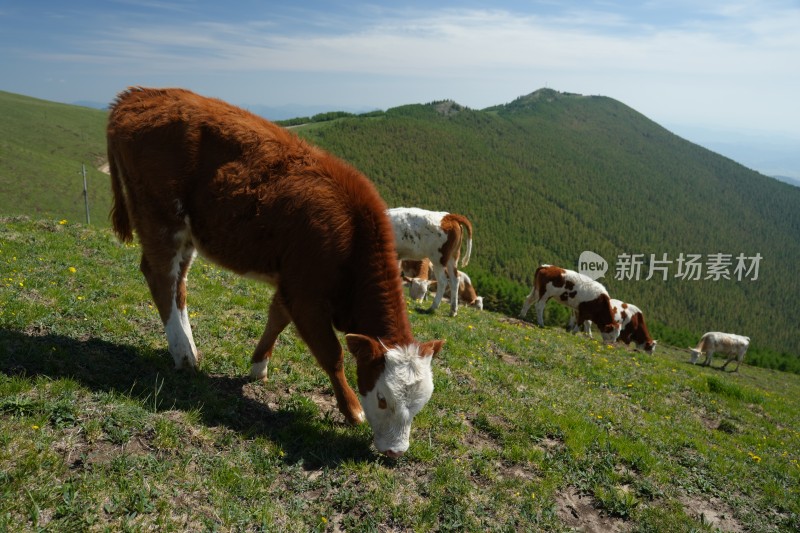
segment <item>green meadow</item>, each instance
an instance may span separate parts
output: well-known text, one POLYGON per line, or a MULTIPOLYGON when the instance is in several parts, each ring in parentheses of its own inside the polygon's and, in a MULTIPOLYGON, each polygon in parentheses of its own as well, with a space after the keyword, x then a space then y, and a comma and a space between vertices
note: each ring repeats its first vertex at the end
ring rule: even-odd
MULTIPOLYGON (((415 420, 410 450, 399 461, 376 454, 368 425, 349 427, 335 408, 329 383, 291 327, 281 335, 267 383, 248 381, 249 356, 262 331, 271 294, 268 286, 245 280, 198 259, 189 276, 189 311, 202 362, 199 372, 174 371, 159 320, 138 267, 138 246, 119 244, 108 229, 85 226, 73 219, 0 218, 0 531, 570 531, 796 531, 800 529, 800 375, 743 365, 737 373, 690 365, 687 351, 660 344, 653 356, 549 327, 541 328, 492 312, 461 308, 458 318, 424 313, 416 302, 406 302, 417 339, 446 338, 445 348, 434 364, 435 394, 415 420)), ((350 384, 355 384, 354 362, 347 357, 350 384)))

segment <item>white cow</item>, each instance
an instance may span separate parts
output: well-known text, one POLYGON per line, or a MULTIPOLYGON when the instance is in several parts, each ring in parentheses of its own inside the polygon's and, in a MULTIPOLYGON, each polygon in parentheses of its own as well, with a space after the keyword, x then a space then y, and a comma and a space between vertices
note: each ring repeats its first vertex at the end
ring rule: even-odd
POLYGON ((735 334, 718 332, 707 332, 701 338, 698 344, 695 348, 690 348, 691 354, 691 363, 695 364, 702 352, 706 355, 703 365, 708 367, 711 363, 713 354, 717 352, 728 355, 728 359, 720 368, 724 370, 727 365, 735 358, 737 359, 737 364, 733 372, 737 371, 749 346, 750 339, 748 337, 735 334))
MULTIPOLYGON (((430 258, 437 283, 437 291, 429 311, 435 311, 442 301, 448 281, 453 295, 458 293, 457 269, 462 239, 466 245, 462 266, 468 265, 472 247, 472 225, 466 217, 453 213, 429 211, 418 208, 394 208, 387 211, 394 230, 398 259, 410 259, 419 260, 430 258)), ((451 298, 451 316, 456 316, 458 307, 458 298, 451 298)))

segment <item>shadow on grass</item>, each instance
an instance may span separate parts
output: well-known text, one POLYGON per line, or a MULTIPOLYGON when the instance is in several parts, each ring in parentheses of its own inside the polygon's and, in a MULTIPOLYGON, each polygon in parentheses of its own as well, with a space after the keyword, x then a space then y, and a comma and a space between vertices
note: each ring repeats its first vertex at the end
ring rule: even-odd
POLYGON ((140 400, 146 408, 157 411, 174 410, 197 411, 206 426, 225 426, 249 438, 264 437, 278 444, 285 453, 285 461, 291 463, 302 461, 306 468, 333 466, 348 460, 374 460, 376 456, 369 446, 369 440, 354 428, 349 436, 335 430, 335 423, 321 420, 318 411, 301 403, 297 405, 275 398, 286 407, 272 409, 261 399, 248 398, 243 392, 244 386, 252 382, 248 378, 212 375, 201 372, 174 370, 171 356, 164 351, 117 344, 94 338, 82 340, 54 334, 29 335, 16 331, 0 329, 0 371, 10 376, 45 377, 52 379, 69 378, 94 391, 122 394, 140 400))

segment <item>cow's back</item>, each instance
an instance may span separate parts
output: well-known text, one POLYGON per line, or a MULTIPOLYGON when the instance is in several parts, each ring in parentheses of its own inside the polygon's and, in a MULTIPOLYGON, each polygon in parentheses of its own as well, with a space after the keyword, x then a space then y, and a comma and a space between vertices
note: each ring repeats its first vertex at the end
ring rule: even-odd
POLYGON ((350 165, 310 145, 284 129, 235 106, 179 89, 130 89, 119 96, 111 111, 107 130, 109 153, 119 172, 135 228, 141 233, 147 233, 146 225, 156 225, 166 232, 187 228, 197 249, 215 262, 238 273, 270 278, 288 268, 308 274, 294 277, 313 284, 313 271, 321 265, 334 270, 350 259, 355 233, 365 231, 376 235, 361 235, 368 240, 380 239, 383 247, 392 238, 383 231, 385 205, 372 184, 350 165))

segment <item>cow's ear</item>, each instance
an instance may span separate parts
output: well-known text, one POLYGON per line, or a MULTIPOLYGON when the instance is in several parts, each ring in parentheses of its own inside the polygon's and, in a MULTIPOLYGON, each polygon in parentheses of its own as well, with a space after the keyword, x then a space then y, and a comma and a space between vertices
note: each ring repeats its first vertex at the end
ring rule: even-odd
POLYGON ((378 342, 370 337, 358 334, 347 334, 345 337, 348 348, 351 354, 355 356, 357 360, 371 360, 383 354, 385 350, 378 342))
POLYGON ((435 357, 441 350, 446 340, 432 340, 424 343, 420 345, 420 357, 435 357))

